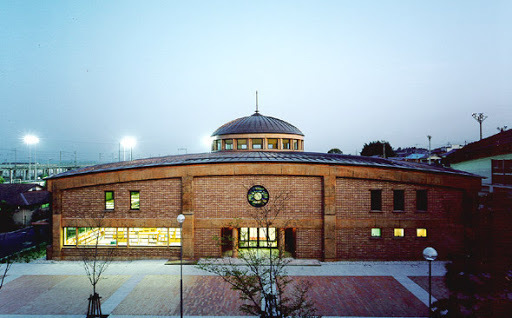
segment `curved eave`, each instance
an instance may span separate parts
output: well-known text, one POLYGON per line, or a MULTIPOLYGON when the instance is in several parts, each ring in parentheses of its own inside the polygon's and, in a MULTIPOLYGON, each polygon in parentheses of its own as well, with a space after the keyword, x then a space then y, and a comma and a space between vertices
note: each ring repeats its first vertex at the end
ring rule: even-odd
POLYGON ((358 166, 404 170, 441 174, 445 174, 479 178, 483 177, 454 169, 409 162, 397 161, 379 158, 334 154, 303 152, 276 152, 254 151, 245 151, 243 152, 219 152, 161 157, 98 165, 77 169, 46 178, 47 179, 55 179, 88 174, 144 168, 155 167, 207 164, 238 163, 284 163, 338 165, 343 166, 358 166))

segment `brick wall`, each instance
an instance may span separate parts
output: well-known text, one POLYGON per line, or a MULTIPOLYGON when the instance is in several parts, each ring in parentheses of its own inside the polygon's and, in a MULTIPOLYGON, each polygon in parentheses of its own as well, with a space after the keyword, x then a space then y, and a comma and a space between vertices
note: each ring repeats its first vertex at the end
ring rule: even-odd
MULTIPOLYGON (((158 259, 179 258, 180 254, 180 247, 164 248, 157 248, 145 247, 143 248, 116 248, 114 256, 116 260, 146 259, 158 259)), ((81 248, 74 248, 63 248, 61 251, 61 257, 65 259, 74 260, 81 260, 83 253, 79 252, 81 248)), ((108 250, 103 248, 98 249, 100 255, 108 250)))
POLYGON ((348 179, 338 178, 336 187, 337 243, 337 259, 366 259, 389 260, 422 259, 422 249, 430 245, 437 249, 440 257, 446 259, 450 253, 461 249, 463 242, 462 201, 463 195, 462 191, 448 188, 422 186, 421 185, 358 179, 348 179), (382 189, 382 212, 370 212, 370 190, 382 189), (403 212, 393 212, 393 190, 405 190, 405 208, 403 212), (416 190, 427 190, 428 202, 428 210, 424 212, 416 211, 416 190), (371 228, 381 228, 382 238, 371 238, 371 228), (416 234, 416 228, 427 228, 427 238, 419 238, 416 234), (394 237, 394 228, 404 228, 405 233, 404 237, 394 237))
POLYGON ((108 211, 108 218, 125 219, 166 218, 171 218, 175 219, 181 209, 181 179, 174 179, 154 180, 134 182, 127 182, 107 185, 103 185, 66 190, 62 194, 62 218, 83 218, 91 215, 92 212, 100 213, 105 210, 105 191, 114 191, 115 207, 114 211, 108 211), (130 210, 130 191, 140 191, 140 210, 130 210))

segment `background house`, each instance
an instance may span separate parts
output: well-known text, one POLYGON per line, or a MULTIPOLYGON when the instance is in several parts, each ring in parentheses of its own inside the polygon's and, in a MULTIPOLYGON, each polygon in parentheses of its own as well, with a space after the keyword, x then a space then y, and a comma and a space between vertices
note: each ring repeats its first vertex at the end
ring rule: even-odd
POLYGON ((44 188, 37 184, 0 184, 0 201, 3 208, 0 213, 6 213, 6 210, 13 211, 12 220, 15 226, 26 226, 30 224, 34 213, 42 208, 47 208, 50 200, 50 196, 48 191, 44 190, 44 188))

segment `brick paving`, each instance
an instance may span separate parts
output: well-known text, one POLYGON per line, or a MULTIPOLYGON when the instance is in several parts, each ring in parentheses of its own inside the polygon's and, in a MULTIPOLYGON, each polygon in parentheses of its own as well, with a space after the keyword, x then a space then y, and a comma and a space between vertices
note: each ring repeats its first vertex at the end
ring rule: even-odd
MULTIPOLYGON (((325 316, 354 317, 425 317, 428 311, 424 300, 416 291, 428 288, 428 278, 419 264, 353 263, 339 264, 323 263, 319 266, 298 266, 290 268, 293 284, 307 283, 311 286, 309 294, 316 307, 319 314, 325 316), (399 277, 408 277, 409 284, 405 284, 399 277)), ((17 264, 0 293, 0 318, 35 318, 43 315, 75 318, 84 316, 87 306, 87 299, 91 291, 91 287, 81 268, 73 262, 26 265, 17 264)), ((163 265, 163 262, 139 262, 114 263, 97 287, 108 314, 112 317, 179 317, 179 267, 163 265)), ((241 303, 238 292, 231 290, 230 286, 219 277, 205 273, 192 266, 186 266, 184 272, 184 315, 189 316, 245 316, 238 309, 241 303)), ((437 298, 443 298, 443 276, 433 276, 433 295, 437 298)), ((441 275, 439 269, 436 275, 441 275)))
MULTIPOLYGON (((448 298, 449 294, 448 290, 444 282, 444 277, 436 276, 432 276, 432 296, 439 300, 439 299, 448 298)), ((426 291, 428 292, 428 276, 411 276, 410 279, 412 280, 426 291)))

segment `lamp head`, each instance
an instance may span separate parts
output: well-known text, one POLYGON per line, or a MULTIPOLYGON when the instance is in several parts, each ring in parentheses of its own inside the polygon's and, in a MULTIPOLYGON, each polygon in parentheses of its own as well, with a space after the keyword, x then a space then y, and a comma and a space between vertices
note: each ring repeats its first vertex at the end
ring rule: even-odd
POLYGON ((177 218, 177 220, 180 225, 183 224, 184 220, 185 220, 185 216, 183 214, 179 214, 177 218))
POLYGON ((423 257, 428 261, 433 261, 437 258, 438 254, 436 250, 435 249, 431 247, 428 247, 423 250, 423 257))
POLYGON ((39 138, 37 136, 31 135, 25 135, 23 139, 24 143, 28 144, 29 145, 35 144, 39 143, 39 138))

